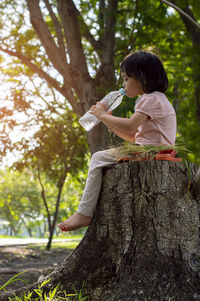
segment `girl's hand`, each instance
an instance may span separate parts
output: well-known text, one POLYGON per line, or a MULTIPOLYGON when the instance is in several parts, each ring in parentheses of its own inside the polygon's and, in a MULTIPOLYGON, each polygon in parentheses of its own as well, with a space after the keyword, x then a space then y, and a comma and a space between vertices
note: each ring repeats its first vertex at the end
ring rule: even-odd
POLYGON ((107 110, 107 107, 105 103, 103 103, 97 102, 97 104, 92 106, 90 110, 90 113, 94 115, 99 119, 101 119, 101 118, 103 115, 109 113, 105 110, 107 110))

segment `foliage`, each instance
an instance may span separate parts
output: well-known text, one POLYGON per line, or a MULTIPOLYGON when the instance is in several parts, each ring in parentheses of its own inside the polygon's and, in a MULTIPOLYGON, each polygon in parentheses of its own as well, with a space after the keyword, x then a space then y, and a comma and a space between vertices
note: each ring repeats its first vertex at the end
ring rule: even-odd
POLYGON ((21 173, 12 171, 8 169, 4 171, 0 171, 1 177, 3 179, 0 183, 0 218, 9 222, 12 232, 16 235, 22 234, 20 229, 24 228, 28 231, 29 235, 32 235, 35 226, 38 225, 38 221, 40 214, 41 208, 41 204, 39 191, 39 187, 34 177, 33 173, 27 171, 22 174, 21 173))
MULTIPOLYGON (((70 87, 73 97, 73 101, 70 95, 65 93, 69 88, 68 69, 61 70, 55 62, 41 37, 36 33, 28 15, 31 9, 27 5, 29 1, 5 0, 1 2, 1 52, 9 54, 1 58, 2 70, 6 81, 10 84, 11 89, 7 96, 14 104, 15 109, 19 111, 30 111, 30 106, 37 103, 36 98, 38 93, 42 94, 45 101, 45 92, 51 87, 67 99, 72 106, 76 114, 84 113, 91 101, 95 101, 110 90, 121 85, 121 80, 119 70, 119 65, 123 57, 132 49, 140 49, 151 45, 159 49, 170 80, 170 84, 167 95, 176 108, 178 120, 178 136, 182 137, 186 146, 194 152, 193 160, 197 160, 199 151, 199 102, 199 97, 197 92, 199 63, 199 37, 196 31, 196 39, 192 36, 191 31, 185 24, 177 12, 157 0, 146 1, 119 1, 116 9, 110 10, 111 1, 92 1, 88 2, 82 0, 74 1, 76 11, 78 18, 82 45, 90 77, 89 82, 85 81, 85 85, 74 69, 73 60, 77 67, 79 58, 77 54, 79 50, 73 47, 79 38, 77 29, 76 42, 71 35, 69 42, 64 35, 60 36, 58 32, 66 30, 65 25, 62 21, 62 12, 57 9, 54 1, 49 1, 51 10, 40 1, 41 11, 49 32, 49 36, 55 44, 64 66, 71 67, 70 75, 73 80, 70 87), (95 90, 91 95, 93 100, 89 99, 86 87, 91 82, 90 91, 95 90), (109 46, 111 42, 113 31, 115 36, 112 47, 109 46), (65 65, 65 58, 63 52, 67 53, 68 65, 65 65), (105 61, 105 55, 109 56, 109 61, 105 61), (70 46, 74 49, 71 54, 70 46), (116 19, 116 24, 111 22, 116 19), (111 49, 109 54, 107 47, 111 49), (77 57, 77 63, 73 58, 77 57), (101 74, 103 79, 99 80, 101 74), (30 62, 34 65, 34 69, 30 62)), ((2 156, 6 152, 13 142, 4 132, 17 126, 10 110, 5 105, 2 109, 2 118, 6 120, 2 134, 2 156)), ((174 3, 189 13, 198 22, 200 18, 200 9, 195 0, 184 1, 176 0, 174 3)), ((133 104, 125 98, 123 103, 117 111, 123 115, 129 111, 133 112, 133 104)), ((55 104, 55 98, 50 98, 49 104, 55 104)), ((82 65, 79 63, 79 71, 82 72, 82 65)), ((93 135, 94 140, 99 138, 93 135)), ((63 106, 62 100, 59 105, 63 106)))
POLYGON ((17 277, 22 274, 26 272, 22 272, 14 276, 7 281, 2 285, 0 286, 0 290, 2 290, 6 291, 6 287, 10 284, 17 281, 21 281, 26 283, 27 285, 27 283, 24 279, 18 278, 17 277))
MULTIPOLYGON (((62 191, 68 174, 77 175, 80 169, 84 169, 87 162, 86 154, 87 152, 87 147, 84 130, 79 126, 75 115, 67 107, 59 108, 59 114, 56 110, 56 108, 52 108, 53 114, 49 115, 50 105, 48 111, 42 108, 34 111, 34 117, 37 123, 41 123, 39 128, 35 132, 32 137, 22 138, 21 140, 14 143, 14 148, 23 155, 20 159, 13 164, 13 168, 21 172, 26 169, 32 170, 38 180, 41 187, 41 197, 45 210, 44 215, 46 215, 49 234, 48 250, 50 248, 52 239, 56 225, 62 194, 62 191)), ((31 120, 27 121, 30 125, 31 120)))
MULTIPOLYGON (((50 301, 50 300, 54 301, 58 300, 79 301, 85 301, 89 299, 84 295, 83 297, 81 289, 79 292, 75 290, 75 293, 73 293, 69 294, 65 291, 61 289, 60 285, 58 285, 52 290, 47 291, 49 292, 44 292, 43 287, 52 279, 48 279, 48 280, 41 282, 43 283, 38 286, 38 288, 33 290, 33 291, 25 293, 21 296, 9 297, 8 298, 9 301, 26 301, 30 300, 43 301, 50 301)), ((10 279, 4 284, 0 287, 0 290, 2 290, 6 291, 5 287, 6 287, 13 282, 18 281, 22 281, 26 283, 27 282, 22 279, 16 277, 25 272, 21 272, 10 279)))
POLYGON ((23 158, 14 163, 14 167, 19 170, 23 170, 24 167, 29 166, 29 168, 43 172, 48 176, 48 180, 58 184, 60 180, 60 175, 70 172, 72 175, 76 174, 78 170, 83 168, 86 162, 85 158, 85 154, 87 150, 87 146, 83 130, 82 130, 78 124, 74 114, 69 111, 63 112, 63 114, 56 118, 43 116, 43 123, 38 131, 33 135, 33 139, 22 139, 21 142, 17 142, 16 146, 20 152, 24 151, 23 158), (33 147, 33 140, 35 145, 33 147))
POLYGON ((129 156, 134 158, 134 152, 136 155, 136 161, 139 154, 139 158, 148 158, 148 160, 154 160, 155 157, 158 152, 168 150, 175 150, 182 158, 186 159, 186 157, 189 152, 190 151, 185 148, 185 146, 181 144, 169 145, 154 146, 150 145, 138 145, 128 142, 124 142, 121 146, 117 147, 115 147, 111 150, 113 154, 116 158, 118 160, 123 157, 129 156))
MULTIPOLYGON (((12 236, 25 236, 46 237, 48 236, 47 229, 47 217, 45 209, 42 203, 40 192, 41 189, 36 176, 33 172, 25 170, 23 173, 8 169, 0 172, 2 180, 0 184, 0 220, 9 222, 5 226, 1 225, 1 232, 3 228, 5 230, 1 233, 12 233, 12 236)), ((58 223, 72 215, 77 209, 80 198, 82 194, 87 173, 87 168, 74 176, 68 173, 61 197, 60 208, 58 215, 58 223)), ((55 197, 57 192, 57 188, 47 180, 45 180, 44 176, 42 177, 51 215, 54 213, 55 197)), ((61 235, 61 234, 56 227, 56 235, 61 235)))

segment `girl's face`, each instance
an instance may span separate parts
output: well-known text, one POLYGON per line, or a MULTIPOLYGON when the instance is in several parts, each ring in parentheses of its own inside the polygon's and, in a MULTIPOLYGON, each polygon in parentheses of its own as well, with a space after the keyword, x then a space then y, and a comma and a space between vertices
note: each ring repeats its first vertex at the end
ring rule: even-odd
POLYGON ((136 80, 132 77, 128 77, 125 72, 122 73, 123 81, 123 85, 125 93, 126 93, 127 97, 132 98, 138 95, 142 95, 144 92, 142 88, 142 87, 141 83, 136 80))

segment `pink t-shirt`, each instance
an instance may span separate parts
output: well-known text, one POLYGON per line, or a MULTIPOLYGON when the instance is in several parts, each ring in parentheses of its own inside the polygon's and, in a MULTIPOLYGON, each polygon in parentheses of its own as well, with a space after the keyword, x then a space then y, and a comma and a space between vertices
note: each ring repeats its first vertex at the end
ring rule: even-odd
POLYGON ((135 112, 140 112, 145 114, 149 116, 149 117, 143 124, 138 127, 138 131, 135 136, 135 143, 145 145, 172 145, 175 143, 176 133, 176 114, 172 106, 165 95, 165 94, 156 91, 156 92, 141 95, 136 102, 135 107, 135 112))

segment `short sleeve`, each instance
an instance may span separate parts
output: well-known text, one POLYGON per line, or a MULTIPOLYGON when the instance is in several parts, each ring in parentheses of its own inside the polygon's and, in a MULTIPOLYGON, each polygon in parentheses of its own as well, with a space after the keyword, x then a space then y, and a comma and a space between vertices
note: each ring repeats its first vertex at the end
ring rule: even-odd
POLYGON ((140 112, 145 114, 151 118, 152 120, 161 118, 165 116, 165 111, 164 113, 163 107, 159 98, 156 94, 143 94, 138 101, 135 106, 135 112, 140 112))

